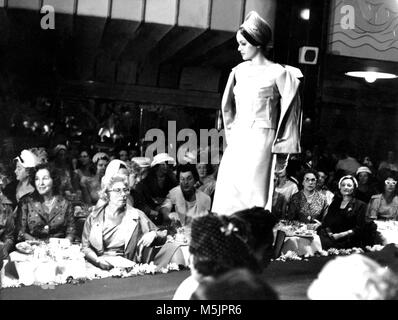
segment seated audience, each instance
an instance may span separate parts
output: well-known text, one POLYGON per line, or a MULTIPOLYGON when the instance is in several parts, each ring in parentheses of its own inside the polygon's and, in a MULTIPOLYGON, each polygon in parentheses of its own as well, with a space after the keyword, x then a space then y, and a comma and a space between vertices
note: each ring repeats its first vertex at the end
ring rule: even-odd
POLYGON ((135 175, 134 176, 134 183, 132 188, 134 189, 139 182, 145 179, 148 174, 148 172, 151 163, 149 158, 145 157, 134 157, 131 159, 131 163, 134 168, 135 175))
POLYGON ((143 248, 155 245, 162 245, 166 240, 166 234, 157 231, 157 227, 150 221, 144 213, 130 206, 127 202, 127 197, 130 191, 127 175, 116 174, 105 180, 103 188, 101 192, 101 200, 89 215, 85 223, 82 238, 82 249, 87 260, 101 269, 108 270, 114 266, 105 259, 107 255, 116 256, 118 255, 138 263, 141 262, 143 248))
POLYGON ((52 163, 59 173, 60 178, 61 182, 60 193, 61 194, 66 196, 68 200, 77 199, 82 199, 80 187, 80 182, 73 170, 72 162, 71 162, 68 151, 66 145, 58 144, 53 150, 53 156, 52 163))
POLYGON ((192 223, 191 239, 189 247, 191 276, 184 280, 177 289, 172 300, 186 300, 190 299, 192 294, 197 288, 201 282, 207 279, 214 279, 231 270, 238 268, 246 268, 254 272, 260 272, 261 268, 244 239, 242 238, 241 233, 230 218, 225 216, 206 215, 201 217, 195 218, 192 223))
POLYGON ((356 175, 358 183, 358 188, 356 191, 356 198, 366 203, 369 203, 371 196, 377 193, 377 191, 373 184, 371 180, 372 176, 373 176, 371 170, 367 167, 364 166, 359 168, 356 172, 356 175))
POLYGON ((359 162, 353 157, 349 154, 349 147, 345 147, 344 149, 346 149, 342 154, 340 159, 337 163, 335 169, 336 171, 341 170, 343 171, 345 175, 355 175, 357 169, 361 166, 359 162))
POLYGON ((2 255, 2 259, 8 259, 8 253, 12 251, 14 246, 14 237, 15 227, 14 220, 12 203, 2 192, 5 184, 3 183, 6 177, 0 174, 0 255, 2 255))
POLYGON ((367 213, 367 218, 373 220, 398 220, 398 198, 396 185, 397 183, 397 174, 393 171, 388 171, 385 176, 385 178, 383 181, 383 192, 379 194, 372 196, 369 203, 367 213))
POLYGON ((387 268, 383 267, 375 261, 361 254, 351 254, 353 255, 337 257, 327 263, 322 269, 317 278, 311 284, 307 292, 309 299, 314 300, 398 300, 398 278, 396 274, 387 268))
POLYGON ((288 220, 295 220, 306 223, 313 223, 315 228, 319 227, 323 218, 327 212, 328 206, 326 198, 320 192, 316 190, 316 185, 318 178, 318 173, 314 170, 308 169, 303 172, 302 185, 303 189, 292 196, 289 207, 288 214, 288 220))
POLYGON ((199 177, 198 182, 195 186, 201 191, 212 197, 214 193, 216 182, 216 181, 213 175, 213 166, 210 164, 202 162, 198 162, 196 166, 199 177))
POLYGON ((371 172, 374 176, 376 173, 377 169, 375 167, 373 162, 369 156, 364 156, 361 162, 362 166, 364 166, 370 169, 371 172))
POLYGON ((361 247, 372 244, 374 240, 376 227, 374 223, 367 223, 365 218, 366 212, 366 204, 355 198, 355 191, 358 185, 357 180, 352 175, 342 177, 339 181, 338 185, 340 192, 334 198, 323 221, 321 226, 318 230, 323 249, 326 250, 330 248, 344 248, 361 247))
POLYGON ((31 151, 27 150, 22 150, 20 155, 14 159, 15 163, 15 171, 16 181, 8 184, 5 188, 3 192, 8 199, 12 201, 14 208, 25 197, 31 195, 35 190, 30 180, 30 176, 34 170, 34 167, 39 164, 39 159, 31 151))
POLYGON ((395 158, 395 154, 394 151, 390 150, 389 150, 387 154, 387 159, 380 162, 378 169, 379 171, 382 169, 388 169, 392 171, 398 171, 398 162, 395 158))
POLYGON ((143 212, 153 221, 158 225, 162 224, 162 215, 159 214, 159 211, 170 190, 178 185, 176 177, 172 170, 171 165, 175 165, 175 160, 166 153, 162 153, 155 156, 151 164, 151 167, 146 178, 139 182, 136 186, 135 190, 138 196, 142 200, 136 207, 143 212))
POLYGON ((80 151, 79 158, 78 158, 75 172, 76 176, 76 179, 80 182, 82 177, 84 176, 89 177, 93 176, 95 172, 95 169, 91 160, 90 154, 90 150, 87 148, 82 147, 80 151))
POLYGON ((99 199, 99 192, 101 189, 101 182, 102 178, 105 174, 106 168, 110 160, 108 155, 102 152, 94 154, 92 161, 95 166, 96 170, 95 175, 91 177, 83 176, 80 181, 80 184, 83 195, 84 202, 90 206, 95 205, 99 199))
POLYGON ((288 211, 288 209, 291 199, 292 196, 299 191, 299 190, 296 183, 287 178, 286 170, 282 170, 282 171, 276 173, 275 193, 280 194, 282 195, 282 199, 283 201, 281 210, 280 214, 280 218, 285 218, 288 211))
POLYGON ((213 280, 209 280, 201 282, 196 290, 192 295, 190 300, 279 300, 278 295, 273 288, 266 283, 262 277, 246 269, 234 269, 213 280))
POLYGON ((163 221, 166 223, 172 221, 178 222, 182 226, 190 226, 192 219, 198 216, 207 214, 211 206, 211 200, 209 195, 195 188, 195 184, 198 182, 199 178, 195 165, 189 163, 184 165, 179 165, 177 168, 177 177, 180 182, 179 186, 172 188, 161 206, 160 212, 163 216, 163 221))
POLYGON ((317 182, 316 189, 324 195, 327 201, 328 206, 330 205, 333 199, 334 195, 334 193, 330 191, 326 183, 328 177, 326 173, 323 171, 318 171, 318 180, 317 182))
POLYGON ((75 223, 73 213, 73 209, 71 203, 67 200, 59 193, 60 181, 57 170, 49 164, 41 164, 35 167, 34 180, 35 190, 33 194, 23 199, 17 213, 17 238, 18 242, 26 240, 47 240, 52 237, 57 238, 66 238, 73 242, 75 235, 75 223))
POLYGON ((122 161, 127 162, 129 161, 129 153, 127 149, 128 148, 120 147, 119 147, 117 151, 117 157, 116 155, 117 159, 118 159, 122 161))

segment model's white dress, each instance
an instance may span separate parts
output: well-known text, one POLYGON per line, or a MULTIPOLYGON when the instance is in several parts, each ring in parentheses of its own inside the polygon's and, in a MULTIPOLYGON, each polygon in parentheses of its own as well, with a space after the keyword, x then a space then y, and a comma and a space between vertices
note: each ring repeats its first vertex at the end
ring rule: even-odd
POLYGON ((234 68, 231 73, 223 96, 222 109, 227 141, 227 146, 219 167, 212 211, 224 215, 230 215, 237 211, 255 206, 271 209, 273 186, 273 164, 274 154, 281 153, 300 153, 301 108, 298 92, 299 80, 279 64, 272 64, 261 66, 252 65, 251 62, 243 62, 234 68))

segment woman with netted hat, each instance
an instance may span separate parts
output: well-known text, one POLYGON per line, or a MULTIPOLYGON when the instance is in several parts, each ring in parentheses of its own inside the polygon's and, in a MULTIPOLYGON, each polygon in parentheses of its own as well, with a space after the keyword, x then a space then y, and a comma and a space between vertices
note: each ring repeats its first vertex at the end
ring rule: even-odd
POLYGON ((222 111, 227 142, 227 146, 220 164, 217 180, 212 210, 218 214, 229 215, 236 211, 257 206, 265 208, 270 210, 272 205, 273 181, 273 171, 276 163, 277 170, 283 169, 287 165, 288 154, 300 152, 301 107, 298 93, 299 81, 293 73, 292 69, 273 62, 266 58, 266 50, 272 39, 272 32, 268 23, 255 12, 250 12, 236 34, 238 49, 244 61, 232 69, 222 99, 222 111), (236 170, 236 165, 245 163, 245 170, 236 170))
POLYGON ((184 280, 176 291, 173 300, 182 300, 189 299, 198 286, 200 282, 206 279, 216 278, 221 275, 231 270, 238 268, 246 268, 254 272, 260 272, 261 267, 248 244, 248 238, 245 232, 243 232, 231 218, 223 216, 208 215, 196 218, 192 221, 191 238, 189 247, 191 276, 184 280))

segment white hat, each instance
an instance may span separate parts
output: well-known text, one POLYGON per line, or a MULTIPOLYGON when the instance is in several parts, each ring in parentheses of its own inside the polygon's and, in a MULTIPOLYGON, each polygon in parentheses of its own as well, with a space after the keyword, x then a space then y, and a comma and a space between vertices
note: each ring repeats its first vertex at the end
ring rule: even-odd
POLYGON ((176 161, 170 156, 166 153, 162 153, 155 155, 151 164, 151 167, 153 167, 156 165, 167 162, 171 162, 174 166, 176 163, 176 161))
POLYGON ((330 261, 326 264, 318 275, 318 278, 312 282, 307 292, 308 297, 312 300, 379 300, 392 299, 397 296, 398 288, 398 279, 396 275, 388 269, 383 267, 373 260, 361 254, 353 254, 348 256, 338 257, 330 261))
POLYGON ((134 162, 142 168, 149 167, 151 164, 150 158, 146 157, 134 157, 130 160, 133 162, 134 162))
POLYGON ((372 174, 371 170, 366 166, 361 166, 363 167, 359 167, 356 172, 356 175, 360 174, 358 173, 362 173, 364 172, 370 174, 372 174))
POLYGON ((101 183, 102 187, 103 187, 109 183, 112 177, 113 177, 117 174, 119 170, 122 165, 126 167, 127 169, 129 168, 126 162, 122 161, 118 159, 113 159, 115 160, 110 161, 105 171, 105 173, 103 177, 102 178, 101 183))
POLYGON ((95 154, 92 159, 93 163, 95 163, 101 159, 105 159, 106 161, 106 158, 109 162, 109 157, 106 153, 102 152, 99 152, 95 154))
POLYGON ((30 151, 25 149, 26 150, 22 150, 21 154, 15 158, 13 159, 16 160, 25 168, 32 168, 39 164, 39 160, 35 154, 30 151))

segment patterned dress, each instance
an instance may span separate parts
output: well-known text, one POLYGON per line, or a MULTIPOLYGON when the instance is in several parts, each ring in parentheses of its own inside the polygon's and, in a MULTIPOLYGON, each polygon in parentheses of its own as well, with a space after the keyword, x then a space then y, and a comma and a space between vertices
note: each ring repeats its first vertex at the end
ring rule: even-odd
POLYGON ((328 207, 327 199, 322 193, 315 190, 313 194, 308 200, 303 191, 299 191, 299 192, 293 195, 290 202, 288 214, 288 220, 297 220, 304 223, 308 223, 313 222, 313 219, 317 219, 319 222, 324 217, 327 211, 328 207))
POLYGON ((56 196, 54 203, 50 211, 47 208, 39 198, 40 197, 33 195, 35 196, 30 196, 23 200, 19 209, 17 221, 18 241, 28 240, 30 236, 37 239, 45 240, 51 237, 60 238, 68 237, 73 239, 75 235, 75 223, 72 206, 70 202, 61 196, 56 196))

